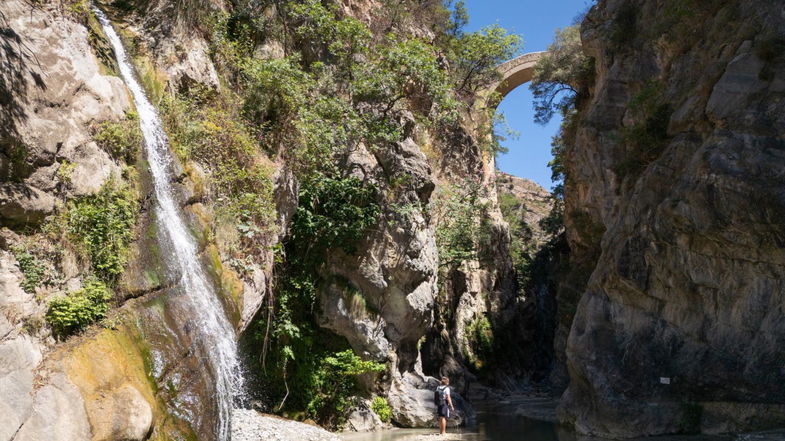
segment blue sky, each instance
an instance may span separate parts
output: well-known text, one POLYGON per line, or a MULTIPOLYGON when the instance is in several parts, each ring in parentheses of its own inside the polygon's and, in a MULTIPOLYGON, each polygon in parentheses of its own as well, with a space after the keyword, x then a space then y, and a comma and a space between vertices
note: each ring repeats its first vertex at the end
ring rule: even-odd
MULTIPOLYGON (((465 31, 474 31, 497 22, 509 31, 522 35, 524 42, 523 53, 545 50, 552 41, 555 29, 569 26, 579 14, 588 8, 590 0, 464 0, 471 19, 465 31)), ((548 189, 552 187, 550 170, 547 165, 551 158, 550 149, 551 138, 557 131, 560 121, 556 116, 547 126, 541 126, 533 122, 532 96, 526 84, 511 92, 502 102, 499 108, 505 115, 510 128, 521 134, 517 139, 509 139, 502 144, 510 150, 508 154, 500 154, 497 160, 497 167, 503 171, 514 175, 531 179, 548 189)))

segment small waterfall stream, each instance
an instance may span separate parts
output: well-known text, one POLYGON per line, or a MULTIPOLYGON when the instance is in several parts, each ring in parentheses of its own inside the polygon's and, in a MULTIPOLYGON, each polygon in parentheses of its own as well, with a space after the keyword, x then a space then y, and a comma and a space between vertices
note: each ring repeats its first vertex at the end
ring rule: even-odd
POLYGON ((131 92, 138 112, 148 161, 153 179, 156 198, 156 215, 159 231, 167 237, 160 238, 162 256, 179 279, 180 289, 188 296, 195 342, 200 345, 213 376, 218 409, 217 441, 226 441, 230 439, 230 423, 234 395, 242 390, 242 376, 239 366, 234 329, 228 320, 215 290, 198 258, 198 249, 194 238, 189 231, 181 211, 174 197, 170 181, 174 175, 173 160, 161 121, 154 106, 150 103, 135 76, 133 68, 128 59, 120 38, 103 12, 93 6, 96 15, 113 47, 122 78, 131 92))

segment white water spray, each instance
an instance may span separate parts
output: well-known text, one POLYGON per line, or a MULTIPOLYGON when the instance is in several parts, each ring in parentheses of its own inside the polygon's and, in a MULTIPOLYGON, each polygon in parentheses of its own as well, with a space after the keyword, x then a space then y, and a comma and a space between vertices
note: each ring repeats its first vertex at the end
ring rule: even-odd
POLYGON ((181 288, 190 299, 191 315, 196 327, 194 338, 206 355, 214 378, 218 408, 217 441, 226 441, 230 439, 230 423, 234 394, 242 390, 242 377, 239 366, 234 330, 227 318, 215 291, 198 259, 198 250, 195 240, 188 230, 182 214, 175 201, 170 181, 173 176, 172 164, 173 160, 162 124, 156 110, 147 98, 135 75, 119 37, 103 12, 93 6, 95 13, 113 47, 121 75, 132 94, 138 113, 157 201, 156 212, 160 231, 167 236, 169 246, 161 247, 166 261, 172 262, 171 269, 179 273, 181 288))

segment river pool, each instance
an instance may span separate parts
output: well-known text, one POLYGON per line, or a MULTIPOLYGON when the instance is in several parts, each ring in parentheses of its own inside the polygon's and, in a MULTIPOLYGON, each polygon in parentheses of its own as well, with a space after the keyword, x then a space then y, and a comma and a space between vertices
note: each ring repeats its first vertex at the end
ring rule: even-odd
MULTIPOLYGON (((551 422, 539 421, 523 417, 510 412, 505 412, 505 407, 479 405, 477 411, 477 420, 475 426, 456 429, 448 429, 448 437, 436 437, 436 429, 394 429, 376 432, 356 433, 348 433, 340 436, 345 441, 449 441, 453 440, 470 441, 588 441, 586 437, 578 437, 570 431, 551 422)), ((734 436, 667 436, 663 437, 637 439, 637 441, 724 441, 747 440, 744 436, 738 438, 734 436)), ((784 438, 758 438, 754 436, 748 440, 752 441, 777 439, 782 440, 784 438)), ((602 441, 592 437, 590 441, 602 441)))

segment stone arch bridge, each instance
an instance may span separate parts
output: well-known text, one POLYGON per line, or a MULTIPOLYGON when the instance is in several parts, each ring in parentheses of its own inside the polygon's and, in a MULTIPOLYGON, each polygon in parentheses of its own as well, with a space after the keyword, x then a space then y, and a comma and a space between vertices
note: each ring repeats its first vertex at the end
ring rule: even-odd
POLYGON ((545 51, 528 53, 501 64, 497 67, 497 71, 501 74, 501 80, 490 85, 486 90, 489 92, 494 92, 498 93, 500 97, 500 101, 510 92, 516 88, 530 81, 533 75, 535 65, 542 55, 546 53, 545 51))

